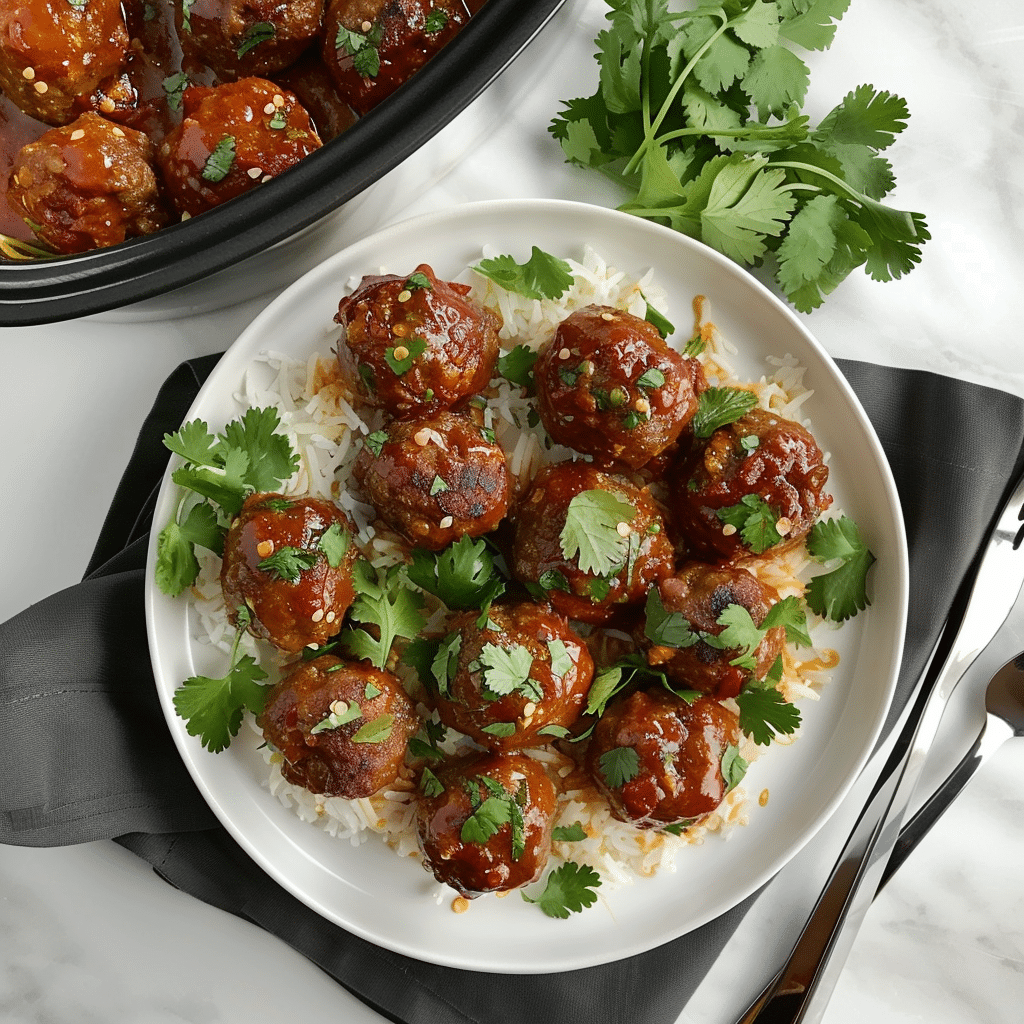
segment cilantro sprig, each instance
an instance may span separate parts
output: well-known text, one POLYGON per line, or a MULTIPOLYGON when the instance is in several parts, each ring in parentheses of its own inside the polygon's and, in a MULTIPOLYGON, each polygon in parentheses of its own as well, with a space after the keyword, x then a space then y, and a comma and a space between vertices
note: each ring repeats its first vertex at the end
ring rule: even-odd
POLYGON ((416 547, 411 554, 412 561, 405 569, 410 582, 437 597, 450 609, 466 610, 485 607, 502 594, 505 588, 505 581, 498 569, 486 541, 465 535, 437 553, 416 547))
POLYGON ((536 246, 532 246, 530 259, 520 265, 514 257, 506 254, 484 259, 471 268, 478 273, 490 279, 506 290, 534 299, 558 299, 572 286, 574 280, 570 265, 565 261, 545 252, 536 246))
POLYGON ((194 583, 200 569, 195 552, 196 545, 221 553, 229 519, 239 512, 245 499, 250 493, 276 490, 297 471, 299 459, 286 436, 276 432, 281 420, 274 408, 249 408, 243 416, 227 424, 222 434, 214 437, 204 420, 186 422, 178 431, 164 436, 162 444, 185 461, 172 474, 172 481, 186 490, 173 519, 158 534, 155 579, 161 591, 175 597, 194 583))
POLYGON ((842 622, 863 610, 870 604, 866 586, 867 572, 876 559, 863 540, 855 522, 845 515, 834 519, 821 520, 815 524, 807 538, 807 550, 812 557, 823 562, 838 561, 838 565, 829 572, 815 576, 810 581, 805 594, 808 606, 821 616, 836 622, 842 622))
POLYGON ((548 128, 571 164, 596 170, 622 186, 627 196, 620 209, 669 226, 706 243, 742 265, 756 265, 772 257, 778 286, 797 309, 810 313, 853 270, 862 266, 874 281, 899 279, 920 262, 922 246, 930 237, 923 215, 896 209, 881 202, 896 182, 884 152, 906 126, 908 110, 904 99, 866 84, 853 89, 815 128, 801 111, 808 89, 810 71, 794 50, 828 49, 849 0, 730 0, 695 0, 686 11, 671 10, 669 0, 608 0, 608 27, 596 38, 599 79, 595 94, 566 101, 548 128))
POLYGON ((419 634, 425 623, 422 595, 405 586, 401 578, 401 566, 396 565, 385 570, 376 568, 364 559, 358 559, 353 565, 353 581, 357 595, 348 613, 349 619, 370 628, 354 628, 342 634, 342 644, 355 657, 368 660, 377 668, 385 667, 393 645, 397 638, 413 639, 419 634))
POLYGON ((239 653, 240 641, 249 622, 249 611, 244 605, 238 608, 237 628, 231 651, 229 668, 224 677, 216 678, 199 675, 187 678, 174 694, 172 700, 176 712, 185 722, 188 734, 199 738, 203 746, 212 752, 217 753, 227 748, 239 730, 245 709, 257 714, 263 709, 269 690, 260 682, 267 678, 267 674, 251 655, 239 653))

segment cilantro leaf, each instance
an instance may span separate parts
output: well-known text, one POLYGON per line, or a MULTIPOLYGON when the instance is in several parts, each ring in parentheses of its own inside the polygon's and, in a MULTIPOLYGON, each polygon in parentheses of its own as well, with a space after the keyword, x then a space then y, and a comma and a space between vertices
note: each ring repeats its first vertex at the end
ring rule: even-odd
POLYGON ((561 297, 572 285, 574 279, 569 264, 533 246, 530 258, 523 264, 517 263, 512 255, 502 255, 482 260, 471 268, 505 289, 533 299, 555 299, 561 297))
POLYGON ((639 756, 636 750, 630 746, 623 746, 609 749, 598 760, 598 768, 604 780, 610 788, 619 788, 636 777, 639 771, 639 756))
POLYGON ((350 738, 352 743, 369 744, 380 743, 385 741, 391 736, 394 720, 394 715, 385 712, 360 727, 350 738))
POLYGON ((496 697, 504 696, 518 690, 538 699, 542 695, 538 686, 529 676, 533 665, 533 656, 527 648, 520 644, 512 644, 506 647, 493 643, 485 643, 478 656, 484 689, 496 697))
POLYGON ((694 435, 699 438, 708 438, 718 429, 739 419, 754 408, 757 403, 756 395, 751 391, 744 388, 721 386, 712 386, 702 392, 698 401, 698 407, 691 422, 694 435))
POLYGON ((851 618, 870 604, 866 587, 867 572, 876 559, 864 542, 854 521, 845 516, 834 519, 822 520, 815 524, 807 537, 807 550, 812 557, 823 562, 838 560, 840 564, 830 572, 815 576, 810 581, 805 594, 808 607, 823 617, 839 623, 851 618))
POLYGON ((790 734, 795 731, 801 720, 799 709, 785 700, 778 690, 750 682, 735 699, 739 709, 739 721, 741 729, 759 745, 769 745, 777 733, 790 734))
POLYGON ((258 569, 269 574, 275 579, 295 583, 300 580, 302 572, 308 570, 314 566, 318 560, 318 553, 290 546, 282 546, 257 564, 258 569))
POLYGON ((525 345, 519 344, 499 357, 497 364, 498 373, 511 383, 522 387, 526 396, 533 396, 536 392, 536 385, 534 377, 534 365, 538 356, 537 352, 525 345))
POLYGON ((494 601, 505 590, 505 582, 495 565, 486 541, 465 535, 438 553, 419 548, 412 550, 412 561, 406 568, 407 578, 415 585, 439 598, 450 609, 466 610, 484 607, 494 601))
POLYGON ((602 577, 620 570, 628 552, 629 534, 619 532, 620 523, 628 524, 637 512, 632 504, 611 492, 591 488, 572 497, 567 510, 566 519, 560 534, 561 551, 567 559, 575 559, 581 571, 602 577))
POLYGON ((393 644, 398 637, 411 639, 417 636, 426 621, 422 612, 423 599, 421 595, 403 585, 400 578, 400 566, 393 566, 386 570, 377 569, 364 559, 358 559, 353 566, 353 581, 357 596, 348 613, 350 620, 370 626, 371 630, 353 629, 345 633, 342 641, 347 650, 360 659, 369 660, 376 668, 384 668, 393 644))
POLYGON ((203 179, 212 183, 220 183, 230 172, 234 163, 236 142, 235 138, 229 134, 221 137, 206 159, 201 175, 203 179))
POLYGON ((318 541, 318 546, 323 552, 331 568, 337 568, 341 566, 348 552, 352 539, 348 530, 342 527, 340 523, 335 522, 321 535, 318 541))
POLYGON ((658 589, 655 585, 649 592, 645 607, 645 634, 654 644, 678 648, 685 648, 697 643, 700 637, 691 627, 690 622, 678 611, 669 612, 665 609, 658 589))
POLYGON ((754 554, 760 554, 783 539, 776 528, 778 516, 770 506, 757 494, 748 494, 743 497, 739 503, 716 510, 717 517, 725 524, 733 526, 738 530, 742 541, 754 554))
POLYGON ((723 754, 720 766, 727 790, 732 790, 741 782, 750 764, 740 756, 738 745, 729 744, 723 754))
POLYGON ((587 834, 580 822, 576 821, 572 825, 555 827, 552 832, 552 837, 553 841, 562 842, 569 842, 582 841, 587 838, 587 834))
POLYGON ((566 861, 548 875, 543 891, 536 897, 529 896, 525 891, 520 891, 525 902, 537 904, 547 916, 562 919, 568 918, 570 913, 579 912, 595 903, 597 898, 596 890, 601 884, 600 876, 593 868, 570 861, 566 861))

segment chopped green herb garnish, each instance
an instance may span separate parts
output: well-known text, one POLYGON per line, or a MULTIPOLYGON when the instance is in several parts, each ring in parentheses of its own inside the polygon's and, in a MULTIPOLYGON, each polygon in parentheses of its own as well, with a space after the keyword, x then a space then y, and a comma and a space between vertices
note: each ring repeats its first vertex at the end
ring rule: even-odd
POLYGON ((340 700, 332 702, 330 713, 318 723, 310 729, 310 733, 314 735, 337 728, 362 717, 361 707, 355 702, 350 703, 340 700))
POLYGON ((411 639, 418 635, 425 621, 422 609, 423 599, 419 593, 403 585, 400 576, 401 566, 393 566, 385 570, 377 569, 364 559, 358 559, 353 566, 353 581, 357 595, 347 616, 355 622, 374 627, 375 636, 366 630, 353 628, 342 635, 343 644, 356 657, 368 660, 377 668, 384 668, 396 637, 411 639))
POLYGON ((371 744, 385 742, 390 736, 393 728, 394 716, 386 713, 378 716, 364 725, 350 737, 352 743, 371 744))
POLYGON ((411 554, 412 560, 406 570, 410 582, 439 598, 448 608, 464 610, 484 607, 496 599, 505 590, 505 581, 495 566, 493 557, 485 540, 472 538, 466 534, 438 553, 417 547, 411 554))
POLYGON ((657 389, 664 385, 666 379, 663 371, 657 367, 649 367, 644 372, 636 381, 637 386, 646 389, 657 389))
POLYGON ((226 134, 218 142, 207 158, 201 175, 203 179, 212 183, 218 183, 224 179, 231 170, 235 159, 235 137, 226 134))
POLYGON ((301 573, 313 567, 318 559, 318 553, 291 546, 283 546, 257 564, 258 569, 271 575, 276 579, 293 583, 297 583, 301 577, 301 573))
POLYGON ((396 375, 401 376, 410 370, 416 358, 424 352, 428 346, 426 340, 414 336, 405 344, 386 348, 384 355, 388 365, 396 375))
POLYGON ((497 364, 498 373, 508 381, 523 388, 526 395, 531 396, 536 393, 536 386, 534 376, 534 367, 537 357, 537 353, 525 345, 519 344, 499 357, 497 364))
POLYGON ((724 523, 736 528, 744 545, 757 555, 783 540, 777 529, 778 515, 758 494, 748 494, 743 497, 739 503, 716 510, 716 516, 724 523))
POLYGON ((619 746, 606 751, 598 760, 598 768, 606 784, 611 788, 619 788, 636 777, 639 772, 640 763, 637 751, 631 746, 619 746))
POLYGON ((362 439, 363 446, 367 448, 375 457, 379 457, 383 447, 389 440, 389 436, 387 432, 383 430, 379 430, 371 433, 362 439))
POLYGON ((276 30, 273 23, 264 21, 252 24, 245 33, 236 51, 236 55, 239 60, 254 48, 262 43, 274 39, 276 35, 276 30))

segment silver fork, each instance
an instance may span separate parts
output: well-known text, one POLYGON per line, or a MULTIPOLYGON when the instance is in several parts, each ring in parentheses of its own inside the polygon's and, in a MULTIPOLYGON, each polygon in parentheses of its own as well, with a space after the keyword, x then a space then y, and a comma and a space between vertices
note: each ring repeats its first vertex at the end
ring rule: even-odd
POLYGON ((958 625, 948 623, 916 688, 913 706, 866 804, 785 965, 739 1018, 736 1024, 792 1024, 819 1020, 864 916, 878 888, 884 866, 898 838, 900 827, 950 694, 1003 625, 1024 584, 1024 476, 1017 481, 1003 505, 985 545, 958 625))

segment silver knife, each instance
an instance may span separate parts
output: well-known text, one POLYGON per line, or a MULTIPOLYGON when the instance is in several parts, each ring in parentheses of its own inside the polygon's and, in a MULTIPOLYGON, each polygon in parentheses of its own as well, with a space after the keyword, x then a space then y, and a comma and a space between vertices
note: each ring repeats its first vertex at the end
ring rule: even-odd
POLYGON ((954 616, 948 622, 915 689, 912 708, 874 788, 786 964, 746 1011, 736 1024, 790 1024, 819 1021, 877 888, 951 692, 1006 620, 1024 584, 1024 476, 1016 482, 1001 509, 984 548, 958 623, 954 616))

